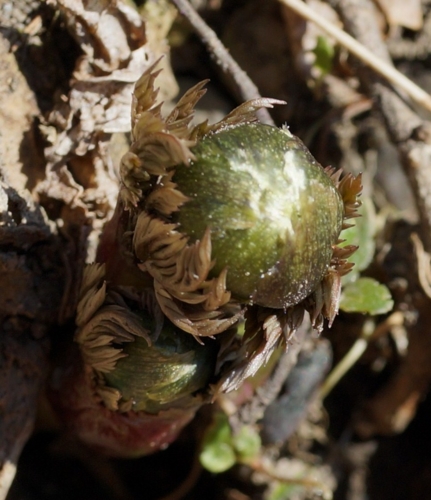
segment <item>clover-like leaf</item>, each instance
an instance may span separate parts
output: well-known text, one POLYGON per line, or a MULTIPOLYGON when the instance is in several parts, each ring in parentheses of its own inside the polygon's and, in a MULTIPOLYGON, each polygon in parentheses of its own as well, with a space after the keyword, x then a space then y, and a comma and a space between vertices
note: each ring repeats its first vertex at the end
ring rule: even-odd
POLYGON ((201 464, 204 468, 213 473, 220 473, 226 471, 235 464, 237 460, 233 445, 231 429, 227 418, 224 413, 220 412, 214 416, 214 420, 212 424, 207 430, 203 440, 202 449, 199 458, 201 464))
POLYGON ((385 285, 381 284, 373 278, 364 277, 346 285, 342 291, 340 303, 340 309, 346 312, 359 313, 367 313, 373 315, 384 314, 390 311, 393 307, 394 303, 389 290, 385 285))
POLYGON ((251 426, 245 425, 240 428, 240 430, 233 437, 233 445, 236 452, 239 460, 245 462, 249 461, 257 456, 261 447, 261 440, 259 435, 255 428, 251 426))
POLYGON ((269 494, 267 500, 287 500, 292 498, 292 494, 299 488, 295 485, 282 483, 277 483, 269 494))

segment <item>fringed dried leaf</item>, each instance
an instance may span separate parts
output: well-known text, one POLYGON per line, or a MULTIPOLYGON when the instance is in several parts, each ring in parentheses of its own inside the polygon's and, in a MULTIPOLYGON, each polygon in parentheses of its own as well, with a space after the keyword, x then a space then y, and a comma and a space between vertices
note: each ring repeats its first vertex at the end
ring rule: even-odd
POLYGON ((147 137, 151 134, 159 133, 164 131, 165 127, 165 123, 159 114, 155 116, 151 110, 142 113, 136 121, 134 128, 132 130, 133 144, 139 143, 141 141, 145 141, 147 137))
POLYGON ((227 270, 225 268, 220 274, 217 278, 215 278, 210 281, 209 290, 206 295, 207 297, 203 307, 206 311, 210 311, 215 310, 229 302, 231 297, 231 293, 227 290, 226 285, 227 270))
MULTIPOLYGON (((84 345, 81 349, 81 353, 86 363, 90 365, 93 370, 100 373, 108 373, 115 369, 116 364, 119 360, 125 356, 120 350, 112 348, 105 347, 93 348, 90 349, 88 345, 84 345)), ((112 340, 112 337, 109 341, 109 344, 112 340)))
MULTIPOLYGON (((301 307, 293 307, 289 308, 286 312, 288 329, 285 330, 285 334, 289 329, 290 333, 290 336, 301 326, 304 318, 305 308, 300 306, 301 307)), ((286 342, 290 340, 290 337, 285 338, 286 342)))
POLYGON ((216 310, 212 311, 205 310, 202 303, 193 302, 194 308, 187 307, 187 303, 176 298, 156 280, 154 284, 157 299, 163 312, 169 319, 174 324, 181 329, 193 335, 197 338, 202 337, 210 337, 216 335, 225 331, 238 322, 243 316, 243 312, 239 305, 235 305, 229 304, 229 307, 220 307, 216 310))
POLYGON ((119 411, 119 404, 122 397, 120 391, 111 387, 106 386, 103 380, 100 380, 96 387, 96 392, 102 400, 104 404, 109 410, 114 411, 119 411))
POLYGON ((342 178, 339 184, 338 188, 344 203, 345 211, 344 219, 357 217, 360 215, 356 212, 361 205, 361 203, 358 199, 358 196, 360 196, 362 189, 362 175, 360 174, 356 177, 351 174, 347 174, 346 176, 342 178))
MULTIPOLYGON (((360 215, 356 212, 361 205, 361 203, 358 198, 360 196, 362 189, 362 174, 355 176, 349 173, 342 177, 343 170, 329 166, 324 169, 326 173, 331 179, 339 191, 343 201, 345 212, 344 219, 354 218, 360 215)), ((343 229, 352 226, 344 223, 343 229)))
POLYGON ((164 262, 167 268, 175 264, 170 262, 171 259, 175 259, 178 253, 182 251, 187 242, 186 238, 180 233, 176 231, 177 224, 167 223, 156 217, 151 217, 148 213, 143 211, 138 216, 133 237, 132 245, 137 258, 141 260, 144 264, 144 268, 146 271, 146 262, 151 254, 159 262, 164 262))
POLYGON ((194 326, 192 321, 186 316, 174 300, 167 290, 163 288, 159 282, 155 281, 154 286, 157 299, 160 306, 163 312, 169 319, 172 323, 182 330, 199 338, 199 333, 194 326))
POLYGON ((338 271, 330 268, 328 272, 324 278, 322 283, 323 289, 323 297, 324 301, 323 314, 329 323, 330 328, 335 318, 338 313, 341 291, 341 277, 338 271))
POLYGON ((131 150, 137 154, 141 161, 141 164, 147 174, 155 176, 166 176, 170 168, 181 163, 187 164, 191 160, 195 158, 189 148, 195 143, 193 142, 180 139, 167 132, 158 132, 149 135, 142 141, 133 145, 131 150))
POLYGON ((80 329, 76 333, 75 340, 81 347, 81 352, 85 363, 90 366, 97 372, 106 373, 114 369, 116 363, 123 355, 118 345, 125 342, 132 342, 135 337, 143 337, 151 346, 151 341, 148 330, 143 327, 141 318, 129 309, 116 305, 108 305, 101 308, 95 316, 80 329))
POLYGON ((142 168, 141 161, 135 153, 129 151, 122 157, 120 168, 120 176, 123 186, 120 192, 120 197, 123 203, 126 208, 136 207, 142 196, 142 188, 143 184, 149 181, 150 177, 148 173, 142 168))
POLYGON ((236 108, 220 121, 207 127, 206 130, 199 131, 200 133, 204 132, 204 134, 213 133, 224 129, 231 126, 237 126, 241 124, 252 123, 258 121, 256 114, 257 111, 262 108, 272 108, 276 105, 283 105, 287 102, 269 98, 259 98, 257 99, 249 100, 236 108))
POLYGON ((320 283, 311 296, 307 298, 306 303, 306 307, 308 312, 309 312, 311 324, 314 329, 317 322, 320 323, 322 322, 318 320, 319 316, 322 316, 322 312, 324 305, 324 299, 323 294, 324 296, 323 287, 321 283, 320 283))
POLYGON ((337 271, 341 277, 347 274, 351 271, 355 264, 353 262, 345 261, 344 262, 339 264, 337 267, 337 271))
POLYGON ((157 262, 151 259, 151 267, 150 274, 157 279, 176 296, 180 298, 182 293, 195 292, 202 288, 203 283, 207 278, 212 265, 211 256, 211 243, 210 230, 207 228, 201 241, 197 240, 194 244, 185 246, 177 255, 173 274, 168 276, 166 274, 163 276, 157 273, 157 262))
POLYGON ((341 176, 343 172, 343 170, 342 169, 338 169, 334 167, 330 166, 324 168, 325 173, 330 177, 334 184, 336 188, 338 188, 341 176))
POLYGON ((331 260, 330 267, 327 273, 336 272, 339 277, 349 273, 354 266, 354 263, 348 261, 347 259, 356 251, 358 247, 354 245, 347 245, 343 247, 337 245, 345 240, 341 240, 337 244, 333 246, 333 252, 331 260))
POLYGON ((91 290, 99 286, 101 281, 105 278, 105 271, 106 273, 105 265, 101 263, 94 263, 88 265, 84 267, 80 291, 80 299, 84 296, 91 290))
POLYGON ((106 297, 105 268, 105 264, 92 264, 85 267, 83 274, 79 300, 77 310, 76 323, 78 327, 83 325, 90 320, 90 319, 102 305, 106 297))
POLYGON ((210 80, 205 80, 200 82, 186 92, 181 98, 166 119, 167 128, 169 132, 181 138, 188 139, 190 138, 190 132, 189 127, 194 115, 194 109, 197 103, 207 91, 207 90, 203 88, 210 80))
POLYGON ((211 257, 211 242, 209 229, 206 231, 201 241, 197 241, 191 245, 186 245, 185 237, 180 233, 176 231, 177 225, 166 223, 160 219, 149 216, 145 211, 139 215, 134 234, 133 243, 136 255, 143 261, 143 267, 156 280, 178 297, 189 292, 194 292, 202 288, 212 266, 211 257))
MULTIPOLYGON (((332 255, 330 265, 327 272, 322 281, 316 288, 312 294, 305 300, 304 304, 310 315, 312 325, 318 332, 322 331, 324 323, 325 317, 331 326, 338 311, 341 289, 341 277, 349 272, 352 268, 355 265, 347 260, 358 248, 353 245, 339 246, 345 241, 340 238, 332 248, 332 255)), ((342 170, 337 170, 331 166, 324 169, 326 174, 330 177, 340 194, 343 201, 344 210, 342 230, 351 225, 345 222, 347 219, 360 216, 357 211, 361 204, 358 198, 362 190, 361 175, 355 177, 350 173, 341 178, 342 170)))
MULTIPOLYGON (((154 83, 161 70, 153 70, 159 63, 160 59, 159 59, 151 65, 142 75, 136 83, 135 86, 132 98, 132 114, 131 112, 132 127, 133 131, 137 122, 140 118, 142 114, 154 107, 155 102, 156 102, 159 90, 154 88, 154 83)), ((158 114, 158 112, 152 114, 158 114)))
POLYGON ((358 245, 347 245, 343 247, 335 246, 334 245, 331 263, 331 264, 336 265, 339 261, 344 260, 348 258, 358 249, 358 245))
POLYGON ((136 207, 138 202, 142 200, 143 191, 148 187, 148 183, 152 176, 164 176, 168 178, 168 170, 172 167, 180 163, 186 163, 194 157, 189 148, 192 143, 178 139, 172 135, 164 132, 157 132, 155 133, 149 133, 142 141, 133 144, 130 150, 122 159, 120 169, 120 175, 123 185, 127 190, 124 194, 123 198, 127 204, 127 206, 136 207))
MULTIPOLYGON (((330 267, 318 287, 314 290, 313 294, 309 296, 305 302, 305 307, 309 313, 312 326, 320 333, 323 328, 323 320, 328 319, 328 326, 331 327, 335 318, 338 313, 341 290, 341 280, 342 272, 345 264, 341 264, 340 267, 330 267)), ((350 271, 352 266, 348 266, 350 271)))
POLYGON ((208 274, 213 264, 211 260, 211 240, 209 228, 205 233, 201 241, 197 241, 191 245, 186 245, 185 240, 173 224, 167 224, 159 219, 152 218, 145 214, 140 214, 136 230, 145 231, 140 238, 135 233, 136 255, 144 257, 149 254, 152 258, 144 260, 142 269, 146 270, 155 280, 156 295, 161 308, 168 318, 177 326, 183 330, 196 336, 212 336, 235 324, 241 316, 239 311, 226 310, 222 307, 230 301, 230 294, 226 289, 226 271, 221 272, 218 277, 208 280, 208 274))
POLYGON ((122 182, 127 191, 122 193, 122 197, 127 207, 136 207, 141 199, 147 183, 152 176, 167 176, 169 170, 176 165, 183 163, 187 164, 194 157, 190 150, 194 143, 188 130, 189 123, 193 116, 193 107, 203 94, 202 87, 204 83, 199 84, 185 94, 166 120, 162 118, 161 111, 162 103, 156 103, 158 92, 154 87, 154 82, 160 71, 154 69, 159 61, 155 62, 141 77, 137 82, 133 96, 132 113, 132 132, 133 142, 129 151, 123 159, 120 171, 122 182))
POLYGON ((178 186, 173 182, 171 180, 172 175, 162 178, 159 184, 148 195, 145 200, 145 205, 148 210, 154 210, 163 215, 168 216, 177 211, 183 204, 190 199, 179 190, 175 188, 178 186))
MULTIPOLYGON (((210 313, 206 313, 207 318, 196 321, 193 323, 198 332, 200 337, 211 337, 224 332, 239 322, 243 317, 243 311, 239 310, 236 314, 232 314, 230 310, 228 315, 222 308, 217 311, 214 311, 210 313), (211 318, 211 316, 217 314, 218 318, 211 318), (228 317, 222 317, 226 315, 228 317)), ((193 320, 193 315, 188 316, 193 320)))
MULTIPOLYGON (((260 368, 266 364, 271 356, 281 343, 290 338, 294 332, 288 325, 288 314, 283 311, 278 311, 258 306, 249 307, 246 313, 246 318, 245 331, 243 343, 233 364, 226 369, 216 389, 216 393, 223 392, 229 392, 237 389, 245 379, 254 375, 260 368)), ((286 341, 286 349, 288 345, 286 341)))
POLYGON ((129 399, 127 400, 121 399, 118 404, 118 411, 122 413, 126 413, 131 411, 133 409, 134 401, 133 399, 129 399))

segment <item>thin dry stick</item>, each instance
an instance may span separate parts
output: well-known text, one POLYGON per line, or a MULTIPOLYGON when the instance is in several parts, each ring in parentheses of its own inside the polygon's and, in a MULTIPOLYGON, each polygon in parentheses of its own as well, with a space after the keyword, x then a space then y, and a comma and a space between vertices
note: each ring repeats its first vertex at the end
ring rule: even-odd
MULTIPOLYGON (((261 98, 258 88, 232 57, 219 39, 216 34, 205 22, 193 8, 187 0, 171 0, 173 4, 177 7, 180 13, 186 17, 207 47, 210 52, 215 58, 216 63, 226 72, 230 73, 236 84, 244 101, 248 100, 261 98)), ((261 122, 271 125, 275 125, 267 109, 260 109, 257 113, 261 122)))
POLYGON ((340 29, 329 21, 323 18, 306 4, 301 0, 278 0, 283 4, 293 10, 302 17, 314 23, 323 31, 334 38, 337 42, 386 79, 392 84, 400 88, 413 100, 431 112, 431 96, 408 78, 401 73, 390 64, 378 57, 372 52, 344 31, 340 29))
POLYGON ((387 333, 392 327, 404 324, 404 316, 400 311, 396 311, 385 320, 376 326, 374 320, 368 318, 364 323, 361 335, 355 342, 349 350, 327 377, 320 388, 320 398, 325 399, 332 390, 346 374, 357 362, 363 354, 371 341, 387 333))
POLYGON ((361 336, 355 342, 347 353, 335 367, 328 376, 322 385, 320 392, 320 398, 323 400, 330 393, 333 388, 339 381, 356 363, 365 351, 368 345, 369 338, 374 331, 375 325, 374 320, 369 319, 364 322, 361 336))

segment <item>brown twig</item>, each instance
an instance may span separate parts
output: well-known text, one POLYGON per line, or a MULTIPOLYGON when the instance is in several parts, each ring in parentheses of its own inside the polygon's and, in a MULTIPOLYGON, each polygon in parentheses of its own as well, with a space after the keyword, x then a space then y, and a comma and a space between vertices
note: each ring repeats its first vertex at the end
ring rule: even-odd
MULTIPOLYGON (((181 14, 185 16, 213 56, 217 64, 221 67, 223 71, 230 74, 238 87, 241 96, 244 101, 260 98, 261 96, 257 87, 232 57, 215 33, 204 21, 190 4, 187 0, 171 0, 175 5, 181 14)), ((257 113, 261 122, 271 125, 275 125, 267 109, 261 109, 257 113)))

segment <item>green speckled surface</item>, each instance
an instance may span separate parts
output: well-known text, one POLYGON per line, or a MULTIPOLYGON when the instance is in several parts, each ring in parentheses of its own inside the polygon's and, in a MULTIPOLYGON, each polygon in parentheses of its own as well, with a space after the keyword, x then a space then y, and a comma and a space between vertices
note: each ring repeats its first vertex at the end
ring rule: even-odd
MULTIPOLYGON (((123 351, 127 356, 117 362, 115 370, 104 376, 109 386, 120 390, 124 400, 133 400, 133 410, 138 411, 144 410, 150 413, 156 412, 182 397, 204 388, 213 372, 217 347, 210 339, 206 345, 199 344, 192 336, 177 329, 170 323, 166 321, 154 345, 149 346, 144 338, 138 338, 133 342, 124 345, 123 351)), ((149 319, 143 318, 144 326, 150 330, 154 330, 154 325, 149 319)))
POLYGON ((332 245, 337 241, 341 228, 343 213, 343 202, 334 184, 300 141, 286 131, 260 124, 249 124, 226 130, 205 138, 192 150, 198 159, 187 166, 178 166, 174 178, 182 192, 190 198, 175 217, 181 225, 179 229, 193 240, 200 239, 207 226, 211 228, 213 255, 216 261, 212 272, 217 275, 224 267, 228 268, 227 285, 237 299, 254 302, 268 307, 281 308, 297 303, 311 293, 326 271, 332 254, 332 245))

